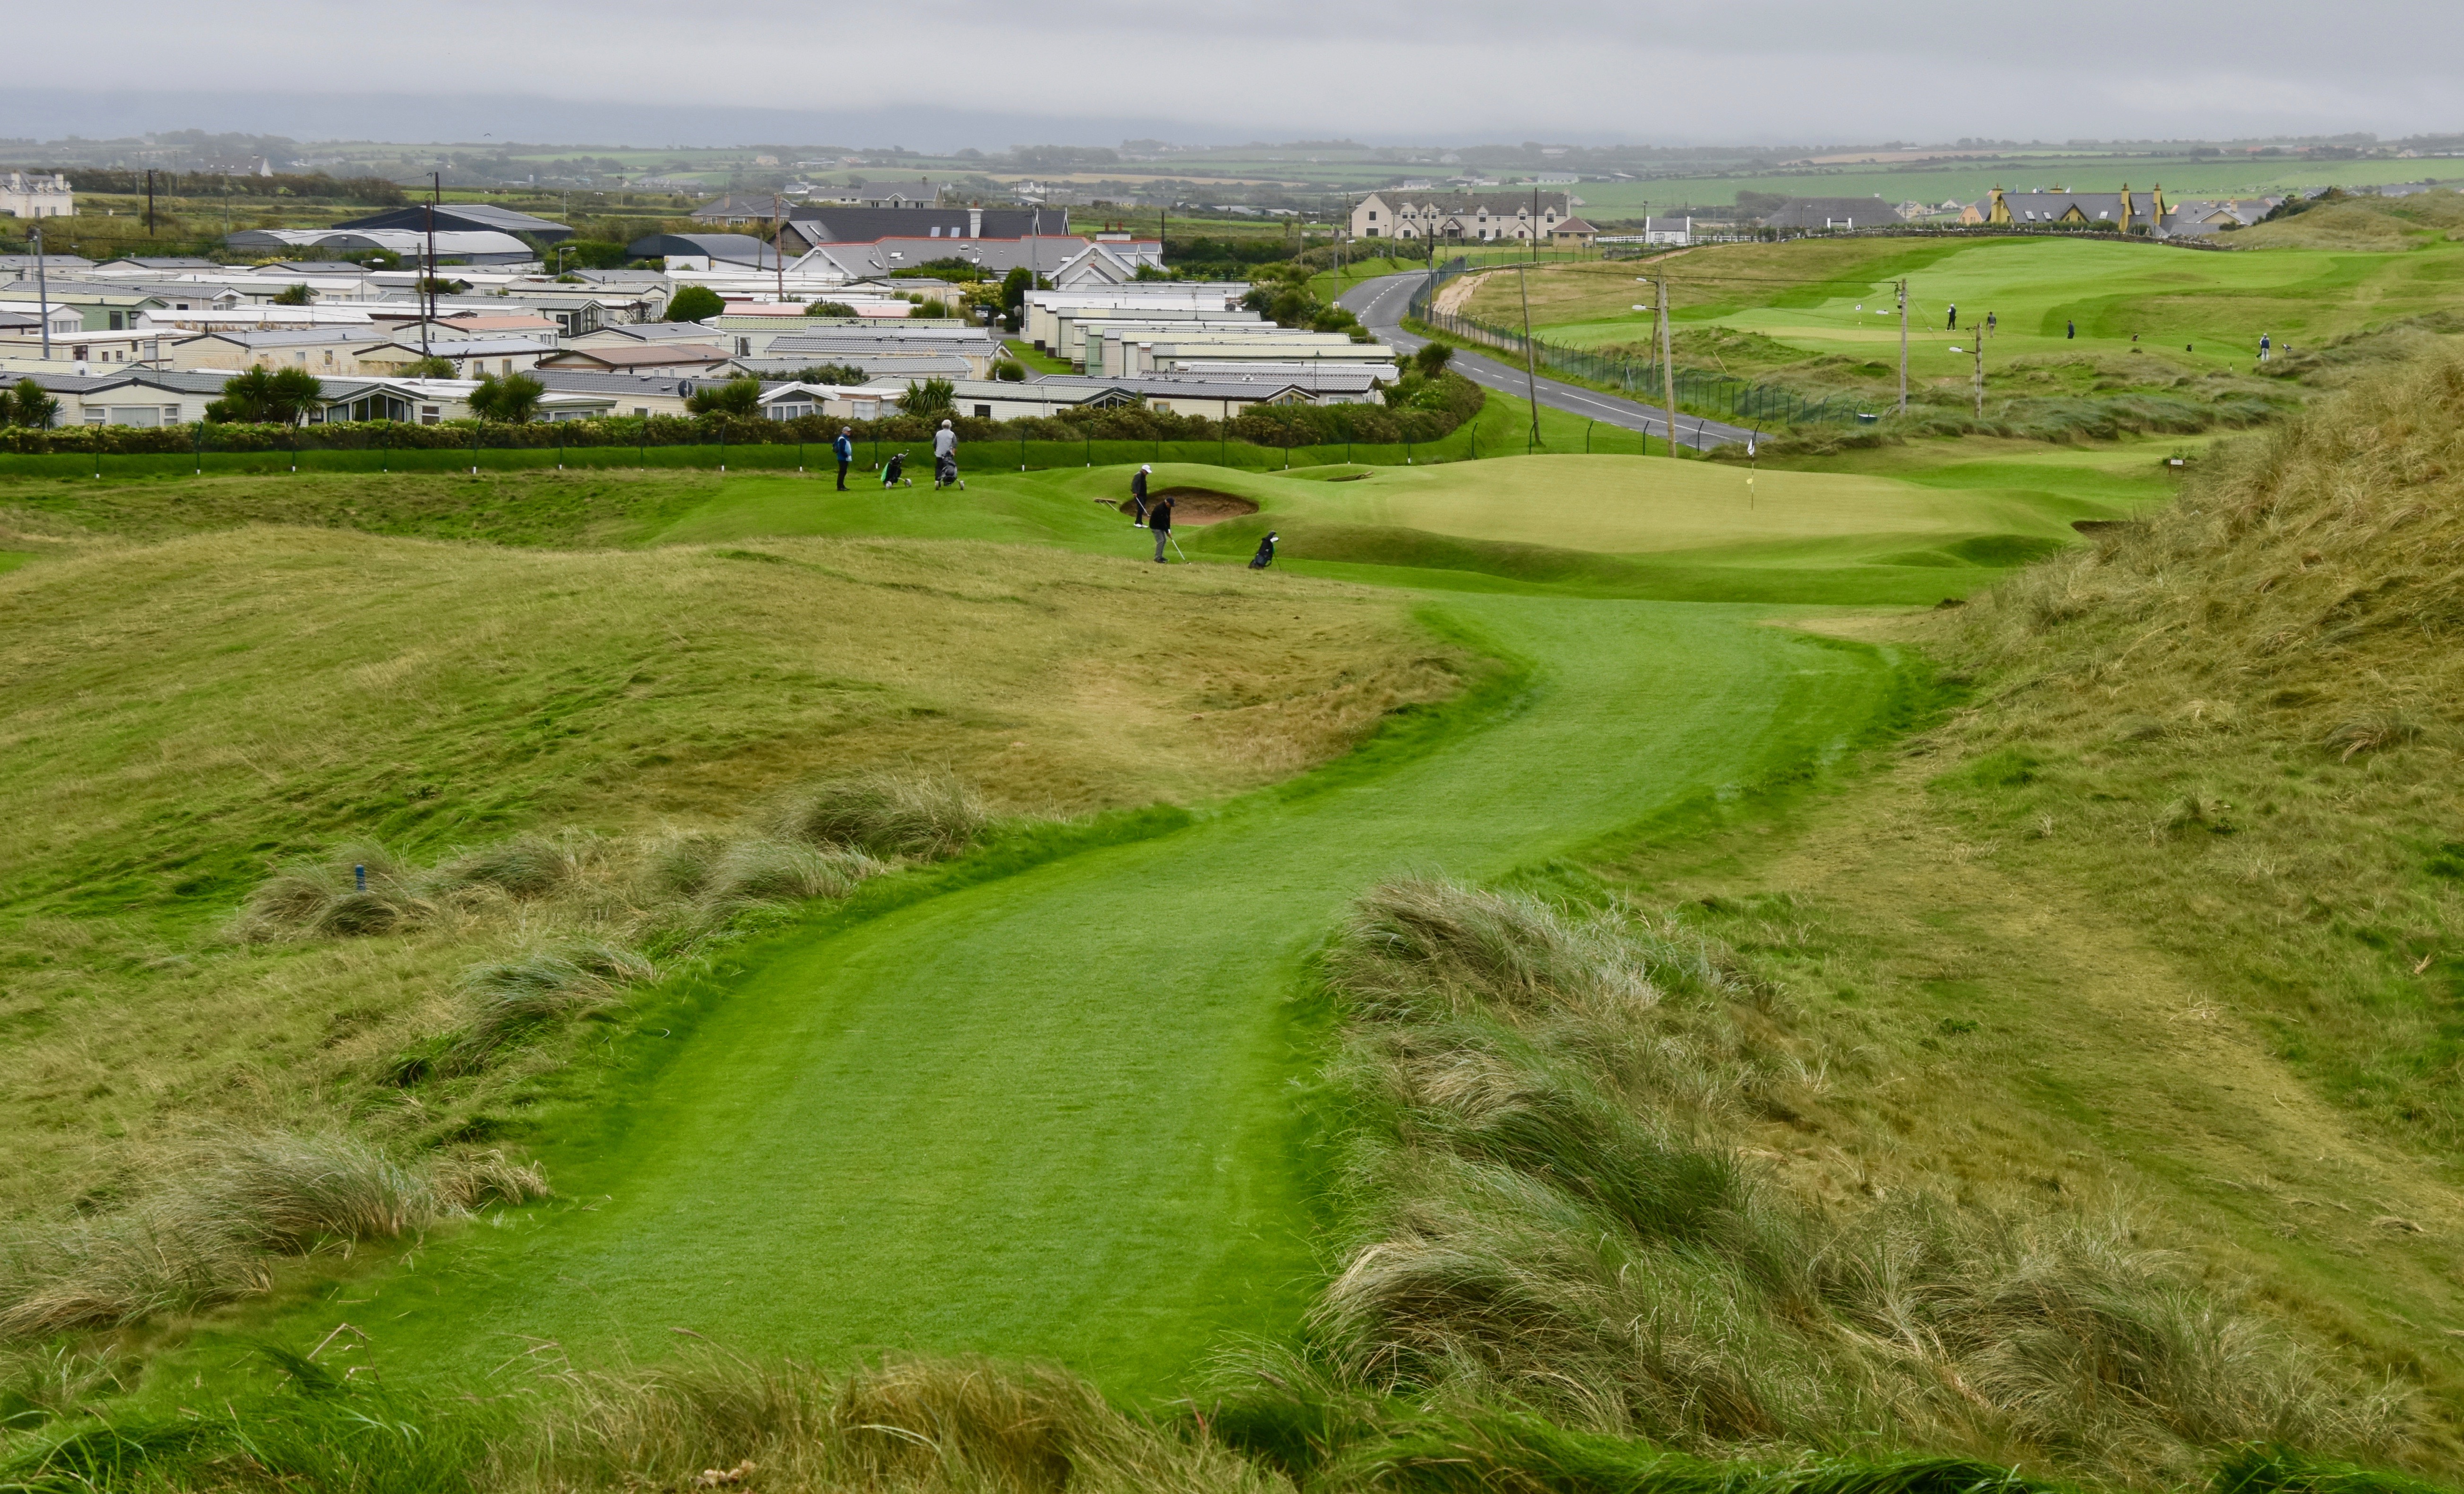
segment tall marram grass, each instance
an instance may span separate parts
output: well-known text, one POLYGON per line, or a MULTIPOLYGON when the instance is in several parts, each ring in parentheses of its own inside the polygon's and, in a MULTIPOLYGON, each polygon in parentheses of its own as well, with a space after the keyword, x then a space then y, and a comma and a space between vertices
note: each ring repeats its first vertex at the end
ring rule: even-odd
POLYGON ((384 935, 443 924, 625 924, 667 934, 706 929, 753 904, 846 895, 858 882, 907 864, 957 855, 979 839, 990 820, 976 792, 945 774, 869 773, 834 778, 791 788, 754 809, 733 829, 676 836, 603 837, 580 831, 525 834, 454 852, 426 868, 375 843, 356 842, 287 867, 253 890, 232 926, 233 935, 247 941, 384 935))
POLYGON ((1573 918, 1528 896, 1409 879, 1364 897, 1326 969, 1347 1026, 1337 1075, 1353 1119, 1339 1187, 1342 1260, 1301 1352, 1259 1357, 1231 1394, 1247 1424, 1273 1427, 1359 1394, 1531 1409, 1579 1431, 1639 1437, 1695 1454, 1879 1444, 2142 1483, 2187 1477, 2218 1446, 2253 1440, 2365 1454, 2390 1444, 2401 1428, 2395 1401, 2271 1323, 2198 1285, 2176 1260, 2138 1241, 2129 1220, 2040 1209, 1991 1211, 1922 1196, 1830 1210, 1790 1197, 1739 1154, 1743 1128, 1817 1079, 1793 1049, 1785 1001, 1723 951, 1669 924, 1614 913, 1573 918))
POLYGON ((270 1258, 412 1235, 444 1220, 465 1217, 491 1199, 517 1203, 547 1193, 539 1172, 493 1151, 438 1153, 409 1162, 343 1133, 213 1133, 194 1139, 160 1170, 164 1182, 137 1202, 113 1213, 25 1226, 0 1248, 0 1338, 30 1338, 76 1329, 126 1325, 160 1313, 191 1310, 263 1291, 271 1285, 270 1258))
MULTIPOLYGON (((1721 1460, 1669 1449, 1642 1439, 1570 1429, 1521 1410, 1441 1411, 1390 1402, 1299 1461, 1243 1450, 1238 1412, 1182 1404, 1164 1416, 1124 1413, 1086 1381, 1056 1368, 965 1359, 892 1359, 836 1373, 700 1352, 656 1369, 618 1373, 558 1373, 488 1397, 407 1391, 291 1351, 266 1350, 276 1389, 221 1400, 210 1412, 73 1417, 0 1431, 0 1486, 32 1494, 191 1490, 350 1490, 357 1494, 429 1494, 441 1488, 512 1494, 728 1489, 820 1494, 2047 1494, 2073 1488, 1979 1459, 1856 1451, 1721 1460)), ((2270 1446, 2231 1449, 2213 1483, 2218 1494, 2431 1494, 2433 1485, 2270 1446)), ((82 1364, 65 1373, 81 1383, 103 1372, 82 1364)))
POLYGON ((2451 1006, 2464 986, 2464 883, 2453 787, 2464 771, 2464 360, 2445 351, 2365 372, 2344 392, 2195 465, 2176 504, 2009 580, 1987 596, 1934 622, 1949 664, 1974 678, 1976 699, 1925 744, 1962 762, 1937 780, 1940 801, 1982 819, 1978 830, 2056 868, 2211 976, 2217 1000, 2299 1034, 2285 1045, 2304 1076, 2416 1146, 2464 1146, 2464 1093, 2454 1083, 2451 1006))

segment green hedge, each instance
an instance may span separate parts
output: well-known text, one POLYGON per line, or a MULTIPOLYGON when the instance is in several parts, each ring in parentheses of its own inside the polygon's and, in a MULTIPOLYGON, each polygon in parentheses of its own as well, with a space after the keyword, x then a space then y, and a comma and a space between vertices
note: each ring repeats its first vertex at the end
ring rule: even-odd
MULTIPOLYGON (((869 422, 811 416, 791 420, 713 414, 694 417, 653 416, 514 425, 460 421, 425 426, 385 422, 303 426, 212 423, 152 428, 99 426, 0 428, 0 460, 8 471, 45 471, 44 458, 67 471, 106 458, 151 458, 166 471, 290 469, 377 470, 522 465, 713 465, 711 454, 730 448, 749 454, 730 459, 747 466, 781 466, 781 457, 748 453, 825 446, 846 428, 863 444, 928 446, 937 419, 902 415, 869 422), (328 460, 344 455, 368 459, 344 463, 328 460), (509 462, 517 453, 537 461, 509 462)), ((1485 391, 1460 376, 1446 375, 1420 407, 1394 410, 1379 405, 1257 406, 1224 423, 1132 406, 1004 421, 955 417, 961 443, 979 448, 1014 445, 1048 450, 1165 446, 1264 449, 1264 453, 1229 465, 1281 466, 1286 451, 1357 446, 1435 449, 1477 418, 1485 406, 1485 391)))

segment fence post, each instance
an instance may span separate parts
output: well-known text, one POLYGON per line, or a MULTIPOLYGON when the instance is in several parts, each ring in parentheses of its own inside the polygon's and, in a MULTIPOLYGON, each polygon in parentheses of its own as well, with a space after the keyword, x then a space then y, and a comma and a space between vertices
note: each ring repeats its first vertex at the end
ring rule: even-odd
POLYGON ((720 474, 724 474, 726 471, 726 429, 723 416, 718 421, 719 449, 717 470, 720 474))
POLYGON ((559 437, 558 451, 558 471, 564 471, 565 439, 564 422, 555 422, 559 437))
POLYGON ((1088 468, 1091 468, 1091 430, 1084 438, 1086 443, 1084 456, 1085 464, 1088 468))
POLYGON ((471 474, 474 476, 478 475, 478 455, 481 426, 474 421, 473 435, 471 474))
POLYGON ((202 476, 202 443, 206 422, 201 419, 196 425, 192 433, 193 450, 193 458, 196 475, 202 476))

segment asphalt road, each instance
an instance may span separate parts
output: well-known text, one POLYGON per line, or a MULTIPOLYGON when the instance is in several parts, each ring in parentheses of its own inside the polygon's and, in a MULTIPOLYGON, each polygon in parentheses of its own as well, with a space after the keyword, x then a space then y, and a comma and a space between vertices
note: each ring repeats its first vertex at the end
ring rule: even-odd
MULTIPOLYGON (((1416 350, 1430 341, 1400 329, 1411 294, 1426 277, 1416 273, 1369 279, 1344 293, 1338 300, 1388 344, 1406 352, 1416 350)), ((1617 396, 1601 393, 1540 376, 1535 383, 1537 401, 1545 406, 1665 439, 1667 420, 1663 410, 1617 396)), ((1527 396, 1527 372, 1519 366, 1458 347, 1448 366, 1484 386, 1521 398, 1527 396)), ((1746 441, 1752 431, 1679 411, 1677 418, 1679 444, 1698 450, 1746 441)))

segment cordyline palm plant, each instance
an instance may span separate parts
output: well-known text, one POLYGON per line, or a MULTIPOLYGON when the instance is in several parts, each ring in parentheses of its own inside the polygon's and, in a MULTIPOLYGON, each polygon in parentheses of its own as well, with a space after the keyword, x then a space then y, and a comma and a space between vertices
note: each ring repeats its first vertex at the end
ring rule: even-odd
POLYGON ((321 403, 322 384, 315 375, 300 367, 270 370, 260 366, 242 371, 225 383, 222 397, 208 406, 208 418, 216 421, 292 424, 321 403))
POLYGON ((522 374, 511 374, 500 378, 494 375, 483 376, 468 399, 469 409, 481 421, 524 424, 534 418, 539 405, 546 390, 540 380, 522 374))

